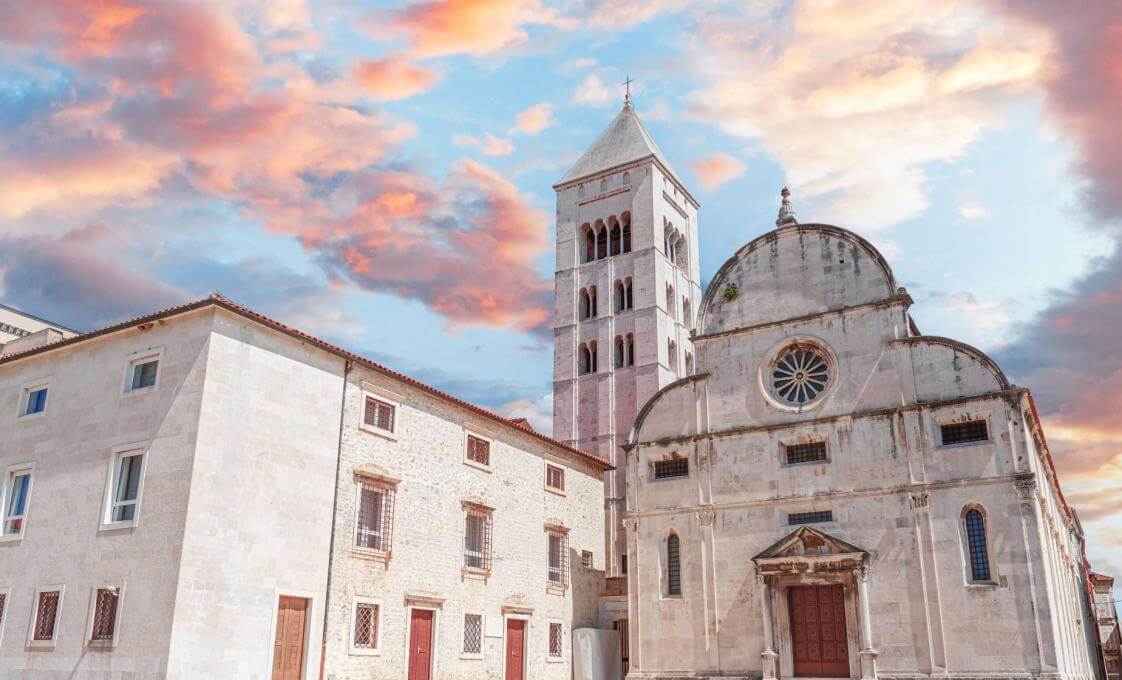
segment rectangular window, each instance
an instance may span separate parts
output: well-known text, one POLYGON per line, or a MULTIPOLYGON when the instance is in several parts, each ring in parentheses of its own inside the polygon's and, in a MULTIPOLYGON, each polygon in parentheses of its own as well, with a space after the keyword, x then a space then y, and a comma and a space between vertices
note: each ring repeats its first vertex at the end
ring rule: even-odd
POLYGON ((465 504, 465 518, 464 561, 465 567, 480 571, 489 572, 491 567, 491 547, 492 513, 491 509, 475 504, 465 504))
POLYGON ((593 568, 594 564, 593 554, 591 551, 583 550, 581 556, 582 566, 586 568, 593 568))
POLYGON ((653 479, 662 479, 680 477, 686 477, 689 473, 688 458, 677 458, 673 459, 656 461, 653 464, 653 479))
POLYGON ((55 640, 57 619, 61 597, 61 591, 55 590, 48 590, 37 593, 36 612, 33 627, 32 640, 39 642, 50 642, 55 640))
POLYGON ((371 397, 367 397, 365 402, 364 423, 368 426, 387 431, 388 432, 394 432, 395 418, 396 407, 392 404, 371 397))
POLYGON ((546 487, 560 491, 564 491, 565 487, 564 480, 564 469, 557 466, 546 464, 546 487))
POLYGON ((568 560, 567 531, 558 528, 548 530, 548 580, 551 585, 566 586, 568 573, 567 564, 568 560))
POLYGON ((44 385, 39 386, 31 387, 26 390, 23 402, 23 407, 20 413, 21 417, 45 412, 48 393, 48 386, 44 385))
POLYGON ((358 501, 355 544, 358 548, 388 553, 391 547, 394 499, 395 491, 391 485, 376 483, 372 481, 360 481, 358 488, 358 501))
POLYGON ((469 613, 464 615, 463 640, 463 654, 480 654, 482 647, 482 636, 483 630, 482 615, 469 613))
POLYGON ((563 627, 561 623, 551 622, 549 625, 549 657, 556 659, 561 658, 563 654, 563 627))
POLYGON ((357 650, 375 650, 378 646, 378 632, 380 608, 378 604, 360 601, 355 603, 353 615, 353 648, 357 650))
POLYGON ((108 513, 109 523, 130 522, 135 521, 139 502, 140 488, 145 456, 144 451, 132 450, 118 453, 114 456, 110 502, 108 513))
POLYGON ((8 596, 8 592, 0 592, 0 633, 2 633, 4 627, 6 610, 8 596))
POLYGON ((153 357, 139 360, 131 365, 128 391, 133 391, 153 387, 156 383, 159 361, 153 357))
POLYGON ((786 445, 784 447, 785 456, 787 464, 794 464, 826 461, 826 442, 824 441, 786 445))
POLYGON ((832 511, 812 511, 814 512, 792 513, 788 514, 788 525, 794 525, 828 522, 833 521, 832 511))
POLYGON ((115 635, 118 612, 119 592, 116 588, 98 588, 94 597, 94 609, 90 637, 91 642, 113 641, 115 635))
POLYGON ((467 440, 467 450, 466 455, 468 460, 484 466, 489 466, 490 448, 490 442, 484 439, 472 435, 468 435, 467 440))
POLYGON ((973 420, 965 422, 941 425, 941 442, 944 446, 963 443, 985 441, 989 440, 987 424, 986 420, 973 420))
POLYGON ((28 469, 18 469, 10 472, 8 477, 4 497, 4 519, 2 535, 7 536, 21 536, 24 530, 32 477, 32 471, 28 469))

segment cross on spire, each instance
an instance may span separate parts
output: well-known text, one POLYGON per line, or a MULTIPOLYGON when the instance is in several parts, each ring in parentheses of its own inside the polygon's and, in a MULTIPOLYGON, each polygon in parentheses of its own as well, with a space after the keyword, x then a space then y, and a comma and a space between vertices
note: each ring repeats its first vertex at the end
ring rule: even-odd
POLYGON ((628 74, 623 84, 625 85, 625 106, 630 106, 631 102, 630 84, 635 81, 633 81, 628 74))

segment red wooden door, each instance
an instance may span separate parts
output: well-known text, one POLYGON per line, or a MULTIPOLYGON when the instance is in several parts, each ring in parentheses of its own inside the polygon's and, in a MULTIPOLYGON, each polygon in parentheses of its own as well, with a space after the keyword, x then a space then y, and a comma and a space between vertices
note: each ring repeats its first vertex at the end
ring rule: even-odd
POLYGON ((806 677, 850 677, 843 585, 839 585, 790 587, 789 600, 793 650, 794 675, 806 677))
POLYGON ((516 619, 508 619, 506 629, 506 665, 505 680, 523 680, 525 621, 516 619))
POLYGON ((304 662, 308 599, 282 596, 279 600, 274 644, 272 680, 301 680, 304 662))
POLYGON ((629 643, 628 620, 618 620, 613 623, 613 627, 618 631, 620 638, 620 649, 623 675, 627 675, 629 668, 629 643))
POLYGON ((409 667, 408 680, 430 680, 431 675, 432 641, 434 614, 433 610, 411 609, 410 634, 409 667))

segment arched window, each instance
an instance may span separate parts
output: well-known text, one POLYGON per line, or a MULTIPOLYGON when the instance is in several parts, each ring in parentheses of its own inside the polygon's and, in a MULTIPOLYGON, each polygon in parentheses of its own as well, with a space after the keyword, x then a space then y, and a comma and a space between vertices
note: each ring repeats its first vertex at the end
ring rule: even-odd
POLYGON ((583 184, 578 186, 578 198, 583 198, 585 195, 585 189, 583 185, 583 184))
POLYGON ((589 343, 590 365, 590 372, 593 373, 597 372, 598 368, 597 343, 594 341, 589 343))
POLYGON ((626 212, 622 214, 622 252, 625 253, 631 252, 631 233, 630 214, 626 212))
POLYGON ((617 313, 622 311, 625 309, 626 297, 624 284, 622 280, 616 280, 614 284, 613 294, 614 302, 614 309, 617 313))
POLYGON ((693 354, 687 351, 685 355, 685 375, 693 375, 693 354))
POLYGON ((668 366, 673 373, 677 374, 678 368, 676 344, 673 340, 668 340, 668 366))
POLYGON ((587 224, 583 225, 585 238, 585 257, 584 262, 592 262, 595 258, 595 234, 591 227, 587 224))
POLYGON ((596 286, 591 286, 589 289, 589 297, 590 303, 589 307, 590 311, 590 317, 594 317, 598 316, 598 309, 597 290, 596 286))
POLYGON ((624 282, 626 302, 625 308, 629 310, 633 308, 633 289, 632 280, 629 276, 624 282))
POLYGON ((693 326, 690 302, 687 297, 683 297, 682 302, 682 307, 683 323, 687 328, 692 330, 693 326))
POLYGON ((602 223, 597 223, 600 225, 597 234, 597 259, 607 257, 608 249, 608 233, 607 228, 602 225, 602 223))
POLYGON ((991 575, 988 557, 987 542, 985 527, 985 521, 982 511, 976 508, 970 508, 965 512, 964 519, 970 562, 970 570, 973 581, 991 581, 991 575))
POLYGON ((622 336, 617 336, 615 339, 615 357, 614 359, 616 368, 621 368, 625 366, 626 357, 625 356, 625 346, 622 336))
POLYGON ((586 345, 582 343, 579 349, 579 366, 581 374, 587 374, 592 372, 592 359, 590 351, 586 345))
POLYGON ((629 366, 633 366, 635 361, 634 352, 634 339, 633 334, 629 333, 627 336, 627 342, 626 365, 629 366))
POLYGON ((684 270, 687 268, 687 254, 685 237, 679 234, 672 246, 672 251, 673 255, 672 260, 678 267, 684 270))
POLYGON ((619 225, 613 218, 610 234, 610 253, 612 256, 619 255, 621 251, 621 230, 619 225))
POLYGON ((631 184, 631 180, 629 172, 624 172, 622 178, 622 185, 627 186, 631 184))
POLYGON ((591 314, 591 299, 587 290, 585 289, 581 289, 579 295, 579 316, 581 320, 590 318, 591 314))
POLYGON ((676 319, 676 314, 674 290, 672 285, 667 284, 666 293, 666 309, 667 313, 672 319, 676 319))
POLYGON ((680 543, 679 538, 676 533, 671 533, 667 538, 666 544, 667 566, 667 586, 666 595, 677 596, 681 595, 681 576, 680 553, 680 543))
POLYGON ((607 179, 602 179, 600 183, 600 192, 604 192, 608 189, 608 184, 607 179))

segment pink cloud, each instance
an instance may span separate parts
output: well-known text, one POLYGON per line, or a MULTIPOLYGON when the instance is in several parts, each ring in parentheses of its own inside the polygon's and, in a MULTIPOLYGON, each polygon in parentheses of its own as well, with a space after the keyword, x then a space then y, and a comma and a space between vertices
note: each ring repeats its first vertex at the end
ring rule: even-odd
POLYGON ((439 80, 438 74, 433 70, 413 65, 399 55, 391 55, 382 59, 370 61, 361 61, 356 64, 354 71, 356 78, 362 87, 380 99, 389 101, 409 98, 432 88, 439 80))
POLYGON ((460 53, 473 54, 488 54, 526 41, 528 37, 524 25, 548 19, 550 14, 541 8, 537 0, 429 0, 410 5, 391 14, 388 20, 394 30, 408 36, 411 56, 426 58, 460 53))
POLYGON ((517 115, 513 130, 532 135, 538 134, 555 123, 553 116, 554 106, 548 103, 542 102, 526 108, 517 115))
POLYGON ((702 186, 707 189, 712 189, 743 175, 746 169, 742 163, 727 153, 717 152, 695 161, 692 166, 702 186))

